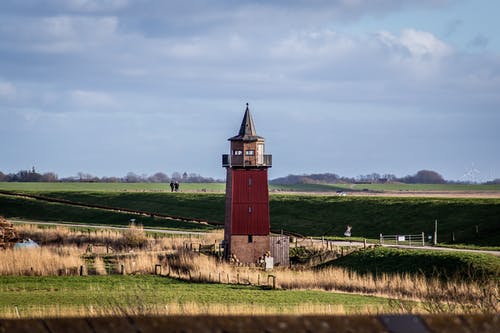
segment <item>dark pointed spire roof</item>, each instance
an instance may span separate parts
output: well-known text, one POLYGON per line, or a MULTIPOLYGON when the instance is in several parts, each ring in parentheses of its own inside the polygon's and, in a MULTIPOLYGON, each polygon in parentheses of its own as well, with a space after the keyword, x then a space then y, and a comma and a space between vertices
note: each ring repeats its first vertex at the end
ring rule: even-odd
POLYGON ((250 112, 248 103, 246 103, 246 108, 245 112, 240 128, 238 135, 230 138, 227 140, 234 141, 253 141, 262 140, 264 139, 256 134, 255 126, 250 112))

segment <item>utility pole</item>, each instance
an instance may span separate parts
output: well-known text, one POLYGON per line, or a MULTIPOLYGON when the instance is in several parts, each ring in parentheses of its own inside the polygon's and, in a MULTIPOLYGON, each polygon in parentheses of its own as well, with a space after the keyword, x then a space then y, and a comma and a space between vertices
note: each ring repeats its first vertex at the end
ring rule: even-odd
POLYGON ((437 234, 438 230, 437 232, 438 225, 437 218, 435 221, 434 235, 433 240, 433 245, 437 245, 437 234))

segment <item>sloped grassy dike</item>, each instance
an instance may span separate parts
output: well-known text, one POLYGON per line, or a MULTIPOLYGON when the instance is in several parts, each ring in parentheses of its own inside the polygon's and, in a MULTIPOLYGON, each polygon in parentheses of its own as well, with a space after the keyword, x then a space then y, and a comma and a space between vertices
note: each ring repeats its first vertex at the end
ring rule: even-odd
POLYGON ((364 250, 358 251, 335 260, 330 261, 317 267, 319 268, 331 266, 342 267, 356 273, 377 275, 386 274, 422 274, 428 277, 438 277, 444 279, 473 280, 477 281, 486 280, 497 280, 500 284, 500 257, 488 254, 476 253, 471 253, 431 250, 421 250, 399 249, 377 247, 364 250))

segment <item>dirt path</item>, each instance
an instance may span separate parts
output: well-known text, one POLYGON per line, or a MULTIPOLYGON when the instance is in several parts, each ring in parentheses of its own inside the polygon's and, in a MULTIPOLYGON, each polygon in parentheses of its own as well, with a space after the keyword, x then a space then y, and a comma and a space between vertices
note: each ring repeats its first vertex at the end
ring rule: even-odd
MULTIPOLYGON (((500 251, 472 249, 464 249, 444 247, 436 246, 437 247, 431 246, 418 246, 387 244, 382 244, 381 246, 390 248, 413 249, 423 250, 442 251, 462 252, 492 254, 490 255, 500 256, 500 251)), ((328 241, 336 246, 342 246, 363 247, 365 243, 356 241, 328 241)), ((368 243, 367 241, 366 246, 378 246, 381 244, 375 243, 368 243)), ((314 239, 314 243, 322 243, 322 240, 318 239, 314 239)))

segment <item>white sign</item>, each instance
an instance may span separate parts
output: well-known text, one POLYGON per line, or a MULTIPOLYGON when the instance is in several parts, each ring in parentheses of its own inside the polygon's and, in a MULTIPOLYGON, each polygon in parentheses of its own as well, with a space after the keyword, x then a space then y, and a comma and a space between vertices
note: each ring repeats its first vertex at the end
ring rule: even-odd
POLYGON ((272 270, 274 266, 274 258, 272 257, 265 257, 265 270, 272 270))
POLYGON ((404 241, 405 241, 405 236, 398 236, 398 241, 401 241, 399 242, 404 241))

